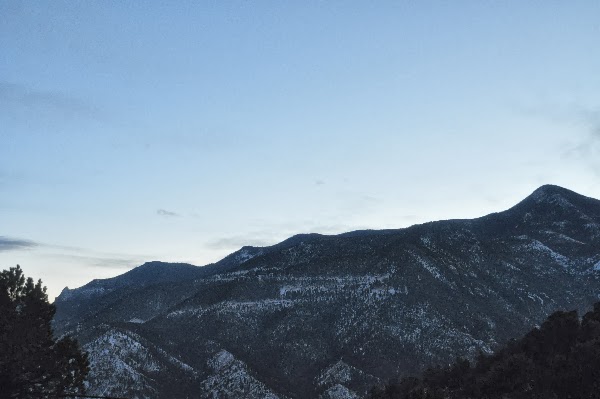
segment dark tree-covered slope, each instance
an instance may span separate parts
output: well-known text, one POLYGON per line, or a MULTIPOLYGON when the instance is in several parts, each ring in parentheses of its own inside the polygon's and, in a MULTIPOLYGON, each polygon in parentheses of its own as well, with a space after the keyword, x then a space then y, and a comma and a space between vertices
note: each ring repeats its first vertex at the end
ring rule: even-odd
POLYGON ((91 391, 142 397, 241 397, 296 397, 348 398, 365 396, 371 386, 399 375, 411 375, 432 364, 449 364, 458 356, 472 358, 480 352, 488 353, 513 337, 524 334, 556 309, 573 308, 582 310, 597 300, 600 289, 600 202, 556 186, 543 186, 511 209, 476 219, 439 221, 397 230, 360 231, 333 236, 313 234, 296 236, 274 246, 262 248, 245 247, 215 264, 201 268, 185 266, 184 273, 169 263, 155 266, 171 275, 169 279, 137 276, 144 284, 131 283, 129 274, 93 283, 78 289, 66 291, 57 298, 56 328, 64 332, 73 331, 91 352, 91 391))
POLYGON ((472 366, 467 359, 459 359, 449 367, 437 367, 428 369, 421 379, 408 377, 382 388, 373 389, 370 399, 407 399, 420 398, 443 399, 477 399, 566 398, 600 398, 600 302, 594 305, 594 310, 589 312, 580 320, 576 311, 558 311, 549 316, 539 328, 535 328, 518 340, 511 340, 508 344, 491 355, 480 355, 472 366))

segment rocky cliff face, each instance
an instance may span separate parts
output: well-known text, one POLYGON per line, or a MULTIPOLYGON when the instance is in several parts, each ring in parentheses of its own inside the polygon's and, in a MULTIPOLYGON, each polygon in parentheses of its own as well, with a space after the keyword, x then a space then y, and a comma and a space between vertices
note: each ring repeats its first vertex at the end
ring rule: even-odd
POLYGON ((527 331, 556 309, 587 309, 600 295, 600 202, 555 186, 544 186, 511 209, 477 219, 434 222, 398 230, 354 232, 335 236, 298 235, 274 246, 262 248, 245 247, 216 264, 204 267, 155 263, 147 264, 111 280, 95 281, 76 290, 65 290, 57 300, 56 331, 76 335, 91 355, 90 393, 133 397, 282 398, 354 398, 363 396, 371 386, 394 376, 415 373, 430 364, 451 362, 456 356, 470 356, 489 351, 498 344, 527 331))

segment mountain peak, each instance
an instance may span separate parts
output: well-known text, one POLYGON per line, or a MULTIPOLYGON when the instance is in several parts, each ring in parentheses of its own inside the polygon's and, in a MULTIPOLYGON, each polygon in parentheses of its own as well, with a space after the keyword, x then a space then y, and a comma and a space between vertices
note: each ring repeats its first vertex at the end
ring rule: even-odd
MULTIPOLYGON (((499 223, 504 223, 510 225, 518 224, 524 222, 528 225, 532 226, 547 223, 555 223, 551 226, 556 226, 562 223, 580 223, 591 224, 600 226, 600 201, 596 199, 582 195, 568 189, 554 185, 543 185, 537 189, 530 195, 513 207, 506 211, 498 214, 504 221, 499 220, 499 223)), ((570 235, 575 234, 580 230, 570 231, 570 235)), ((590 229, 589 225, 586 229, 590 229)))
POLYGON ((522 202, 531 205, 545 205, 558 206, 565 209, 577 209, 584 213, 588 213, 597 217, 597 210, 600 205, 600 201, 596 199, 589 197, 559 186, 553 185, 543 185, 536 190, 522 202))
POLYGON ((565 198, 567 198, 580 195, 572 191, 556 185, 547 184, 540 187, 533 192, 529 197, 536 202, 543 202, 551 198, 558 196, 565 198))

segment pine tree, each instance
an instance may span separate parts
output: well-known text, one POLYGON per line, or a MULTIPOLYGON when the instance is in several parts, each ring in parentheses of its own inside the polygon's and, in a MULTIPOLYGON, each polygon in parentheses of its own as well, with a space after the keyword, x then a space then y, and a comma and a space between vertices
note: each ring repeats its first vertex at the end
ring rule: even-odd
POLYGON ((77 342, 68 336, 57 340, 53 336, 51 322, 55 312, 55 306, 49 303, 45 288, 40 280, 36 283, 30 278, 25 278, 22 269, 18 266, 0 272, 0 397, 5 398, 37 398, 54 397, 68 393, 84 394, 84 382, 89 369, 87 355, 81 351, 77 342))

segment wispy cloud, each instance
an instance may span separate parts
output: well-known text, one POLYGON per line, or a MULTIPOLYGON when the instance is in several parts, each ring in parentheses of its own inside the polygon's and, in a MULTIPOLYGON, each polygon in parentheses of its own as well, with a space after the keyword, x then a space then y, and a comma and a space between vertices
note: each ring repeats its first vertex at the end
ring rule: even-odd
POLYGON ((38 246, 39 244, 33 241, 22 239, 6 237, 7 236, 0 236, 0 251, 20 250, 25 249, 30 249, 38 246))
POLYGON ((80 265, 81 267, 98 268, 125 269, 130 269, 143 263, 151 257, 142 255, 125 253, 115 253, 99 251, 87 248, 50 244, 39 244, 39 248, 42 252, 43 256, 59 259, 80 265))
POLYGON ((166 217, 178 217, 181 215, 175 212, 163 209, 158 209, 156 212, 158 215, 166 217))
POLYGON ((219 250, 236 250, 244 246, 251 246, 262 247, 274 245, 294 235, 304 233, 316 233, 326 235, 333 235, 358 230, 368 229, 369 226, 360 225, 332 224, 321 224, 309 222, 297 222, 295 223, 287 223, 271 224, 270 227, 262 230, 249 232, 244 234, 233 235, 228 237, 223 237, 207 243, 206 247, 210 249, 219 250))
POLYGON ((138 266, 150 258, 140 255, 117 253, 107 253, 85 248, 69 246, 57 245, 49 243, 45 243, 19 238, 0 236, 0 251, 35 250, 40 256, 49 257, 65 260, 79 264, 83 267, 94 267, 118 269, 129 269, 133 267, 138 266))
POLYGON ((140 257, 113 257, 109 255, 105 256, 99 255, 97 256, 81 254, 56 253, 48 255, 54 258, 67 260, 78 263, 85 267, 119 269, 129 269, 141 265, 145 260, 140 257))
POLYGON ((83 100, 59 91, 47 90, 38 90, 24 85, 7 82, 0 82, 0 104, 4 104, 4 112, 13 112, 7 105, 17 106, 28 113, 41 114, 45 112, 58 113, 63 116, 75 117, 99 120, 104 120, 105 116, 100 110, 91 104, 83 100))
POLYGON ((533 106, 517 106, 516 110, 520 113, 529 117, 542 118, 555 124, 559 125, 568 126, 570 136, 569 141, 563 144, 561 155, 563 159, 579 162, 589 167, 595 174, 600 175, 600 105, 593 105, 585 104, 575 101, 565 103, 561 103, 542 101, 533 106))
POLYGON ((564 157, 583 162, 589 165, 596 174, 600 174, 600 109, 587 109, 583 108, 578 111, 578 118, 579 122, 585 129, 582 136, 570 147, 565 150, 564 157))

